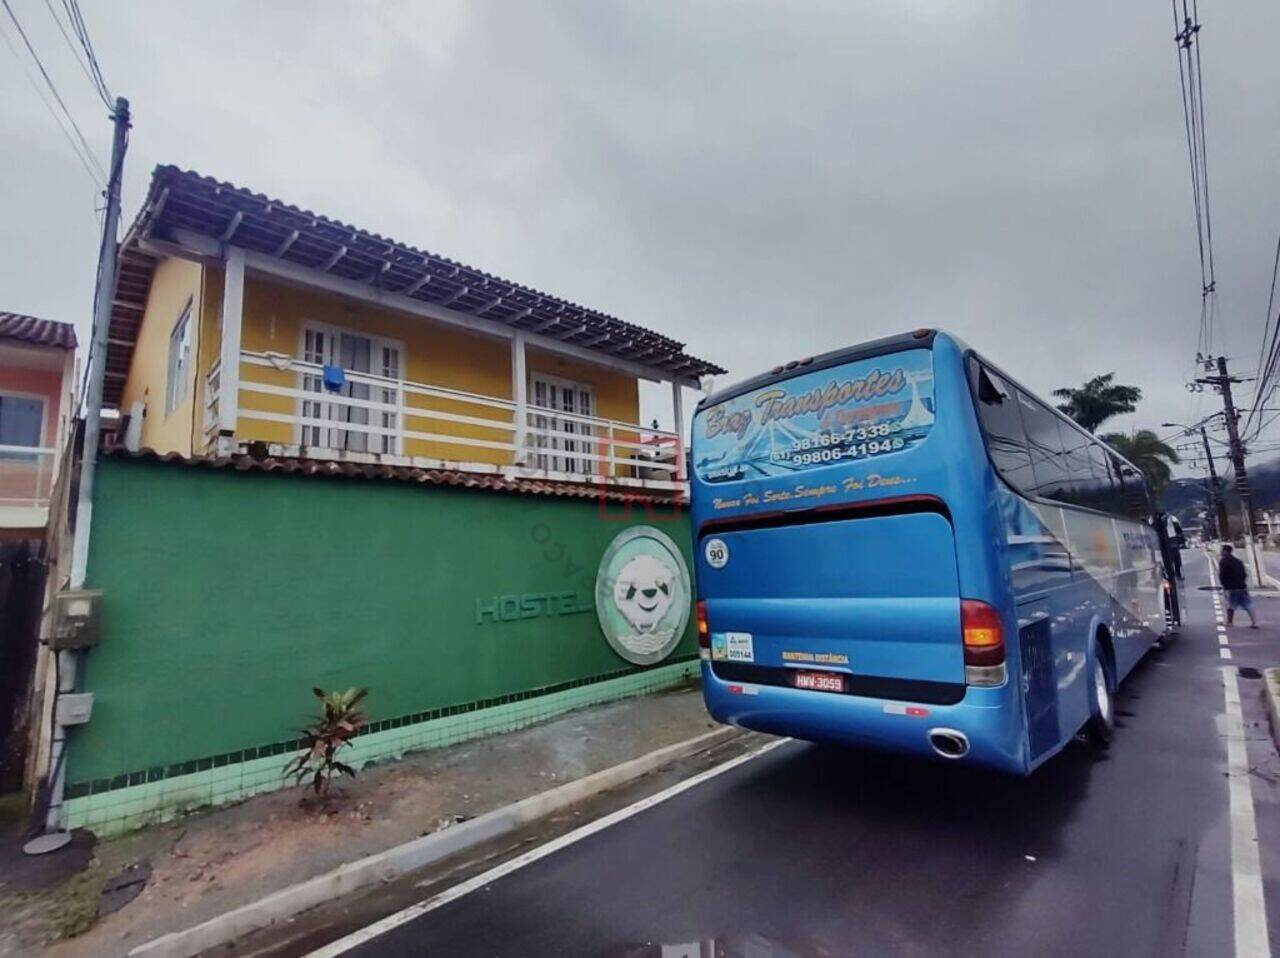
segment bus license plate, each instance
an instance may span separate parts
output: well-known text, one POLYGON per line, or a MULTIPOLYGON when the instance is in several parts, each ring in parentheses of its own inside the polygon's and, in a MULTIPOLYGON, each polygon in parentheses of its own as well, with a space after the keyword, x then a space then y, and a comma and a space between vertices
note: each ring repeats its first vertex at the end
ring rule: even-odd
POLYGON ((814 672, 800 671, 795 673, 794 682, 796 688, 832 692, 845 692, 845 676, 839 673, 831 672, 814 672))

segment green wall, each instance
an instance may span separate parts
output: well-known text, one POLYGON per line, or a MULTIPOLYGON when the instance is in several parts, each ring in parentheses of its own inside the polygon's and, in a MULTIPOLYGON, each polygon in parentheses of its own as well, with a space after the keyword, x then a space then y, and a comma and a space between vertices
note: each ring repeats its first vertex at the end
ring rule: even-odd
MULTIPOLYGON (((687 516, 604 509, 600 502, 458 489, 394 481, 284 476, 107 457, 99 466, 87 586, 104 589, 103 640, 86 658, 82 687, 96 695, 92 721, 72 734, 67 781, 81 784, 292 739, 314 708, 310 688, 368 685, 371 718, 417 720, 415 714, 634 670, 607 645, 593 611, 478 624, 476 601, 512 594, 574 592, 590 597, 599 560, 614 535, 634 524, 654 524, 679 543, 690 566, 687 516)), ((670 662, 696 653, 692 619, 670 662)))

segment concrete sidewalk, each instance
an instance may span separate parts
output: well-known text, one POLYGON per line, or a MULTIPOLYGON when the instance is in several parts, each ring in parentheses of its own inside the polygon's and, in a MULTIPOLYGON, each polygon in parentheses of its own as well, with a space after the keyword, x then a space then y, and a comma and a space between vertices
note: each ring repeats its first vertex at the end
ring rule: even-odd
POLYGON ((166 933, 182 930, 357 860, 715 729, 696 691, 684 690, 617 702, 573 713, 536 727, 405 758, 398 762, 367 769, 326 807, 301 802, 301 789, 285 789, 100 844, 89 867, 65 886, 29 898, 0 889, 0 955, 43 953, 60 958, 119 954, 166 933), (151 866, 151 877, 142 893, 119 911, 93 922, 100 889, 108 878, 141 861, 151 866), (76 938, 54 940, 77 931, 76 938))

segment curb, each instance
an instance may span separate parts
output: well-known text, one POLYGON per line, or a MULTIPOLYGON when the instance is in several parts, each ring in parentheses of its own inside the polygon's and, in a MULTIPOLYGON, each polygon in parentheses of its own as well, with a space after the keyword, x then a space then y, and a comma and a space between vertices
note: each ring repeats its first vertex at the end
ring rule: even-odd
POLYGON ((1264 694, 1272 738, 1277 749, 1280 750, 1280 667, 1263 669, 1264 685, 1264 694))
POLYGON ((654 751, 444 829, 350 863, 179 932, 173 932, 137 946, 127 953, 128 958, 189 958, 363 888, 386 882, 502 835, 610 789, 627 784, 667 764, 741 734, 738 728, 724 727, 654 751))

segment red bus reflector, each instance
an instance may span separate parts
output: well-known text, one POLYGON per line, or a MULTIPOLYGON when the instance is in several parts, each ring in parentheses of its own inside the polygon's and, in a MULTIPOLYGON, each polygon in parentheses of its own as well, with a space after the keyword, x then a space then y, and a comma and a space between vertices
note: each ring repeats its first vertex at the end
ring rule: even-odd
POLYGON ((707 616, 705 600, 699 600, 696 604, 696 621, 697 641, 700 648, 709 649, 710 645, 709 636, 709 626, 707 616))
POLYGON ((908 706, 905 713, 909 716, 918 717, 927 717, 929 713, 929 709, 915 706, 908 706))

